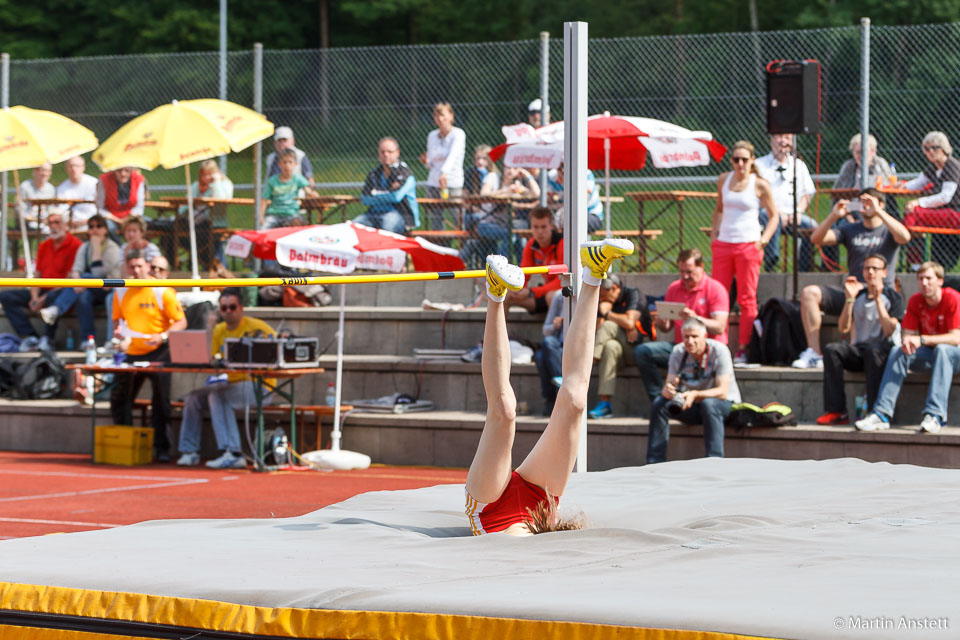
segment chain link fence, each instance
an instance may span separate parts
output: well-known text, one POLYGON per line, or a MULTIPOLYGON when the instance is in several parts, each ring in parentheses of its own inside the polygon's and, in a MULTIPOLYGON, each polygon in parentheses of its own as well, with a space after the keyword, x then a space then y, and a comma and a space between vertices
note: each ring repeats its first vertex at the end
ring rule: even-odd
MULTIPOLYGON (((405 159, 422 185, 428 173, 418 160, 433 125, 432 105, 449 101, 467 137, 466 163, 471 165, 474 146, 502 142, 501 126, 527 120, 526 105, 539 94, 540 83, 540 41, 263 52, 263 112, 274 124, 293 127, 297 146, 309 155, 320 193, 358 194, 365 175, 378 164, 376 142, 385 135, 396 138, 405 159)), ((861 30, 857 27, 813 30, 608 39, 592 39, 589 46, 589 112, 646 116, 709 132, 726 146, 741 138, 753 142, 760 156, 770 149, 765 132, 765 65, 772 59, 818 59, 822 69, 822 136, 801 136, 799 152, 824 189, 831 187, 842 164, 851 157, 847 142, 860 128, 861 30)), ((218 95, 218 57, 215 52, 10 62, 10 102, 60 112, 90 127, 102 141, 132 117, 172 100, 218 95)), ((871 29, 871 130, 879 140, 879 155, 895 163, 900 177, 914 176, 927 165, 919 146, 927 131, 938 130, 960 140, 960 23, 871 29)), ((706 199, 685 201, 681 218, 668 200, 646 203, 645 225, 660 228, 664 234, 647 245, 646 270, 670 271, 680 243, 707 251, 713 201, 706 199)), ((614 197, 637 191, 716 191, 716 176, 730 167, 727 160, 694 169, 657 170, 650 166, 638 172, 612 172, 614 197)), ((253 52, 232 52, 228 58, 228 100, 247 105, 254 104, 253 52)), ((562 119, 563 67, 561 38, 549 45, 549 89, 553 120, 562 119)), ((230 155, 227 170, 239 197, 253 197, 253 151, 230 155)), ((153 197, 183 193, 184 172, 158 170, 147 174, 153 197)), ((917 248, 953 268, 957 253, 951 236, 940 236, 917 248)), ((613 229, 637 229, 637 203, 628 197, 612 206, 613 229)), ((254 219, 252 206, 232 206, 228 216, 229 227, 252 228, 254 219)), ((831 199, 821 194, 809 211, 820 220, 828 214, 831 199)), ((365 209, 358 202, 345 208, 344 217, 353 218, 365 209)), ((52 181, 64 180, 63 170, 57 167, 52 181)), ((264 142, 263 157, 273 149, 271 140, 264 142)))

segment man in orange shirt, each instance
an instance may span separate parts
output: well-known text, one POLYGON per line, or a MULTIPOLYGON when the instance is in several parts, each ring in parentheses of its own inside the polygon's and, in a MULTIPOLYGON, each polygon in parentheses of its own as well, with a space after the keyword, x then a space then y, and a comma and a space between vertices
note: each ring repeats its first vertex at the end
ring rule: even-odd
MULTIPOLYGON (((114 336, 119 339, 126 354, 125 362, 170 362, 170 357, 167 336, 167 332, 183 330, 187 327, 187 321, 174 289, 167 287, 132 287, 116 290, 113 301, 114 336)), ((131 375, 119 375, 111 393, 111 411, 115 424, 132 424, 132 401, 137 395, 145 379, 150 379, 152 387, 152 420, 155 454, 158 463, 169 461, 170 442, 167 432, 170 414, 171 375, 167 373, 148 373, 138 372, 131 375)), ((143 251, 134 249, 127 252, 125 265, 127 278, 149 279, 149 267, 143 251)))
MULTIPOLYGON (((563 260, 563 235, 554 228, 552 211, 544 207, 535 207, 529 214, 531 237, 524 247, 520 267, 528 267, 561 264, 563 260)), ((553 274, 543 274, 543 285, 529 287, 530 276, 526 276, 526 284, 521 290, 508 292, 505 304, 507 311, 512 306, 521 306, 531 314, 545 313, 554 297, 561 287, 560 276, 553 274)))

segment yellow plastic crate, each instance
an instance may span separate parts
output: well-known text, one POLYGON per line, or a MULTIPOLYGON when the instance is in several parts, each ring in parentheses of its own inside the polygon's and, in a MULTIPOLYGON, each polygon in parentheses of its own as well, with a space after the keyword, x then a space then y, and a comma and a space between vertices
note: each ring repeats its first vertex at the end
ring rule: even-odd
POLYGON ((152 460, 154 432, 152 428, 147 428, 117 425, 103 425, 95 427, 94 463, 132 466, 136 465, 149 464, 152 460))

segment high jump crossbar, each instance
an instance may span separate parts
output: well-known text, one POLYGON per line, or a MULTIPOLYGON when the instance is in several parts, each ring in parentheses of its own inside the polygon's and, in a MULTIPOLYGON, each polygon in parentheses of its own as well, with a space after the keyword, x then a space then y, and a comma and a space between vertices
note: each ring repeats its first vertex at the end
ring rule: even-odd
MULTIPOLYGON (((172 279, 102 279, 80 278, 0 278, 0 287, 36 287, 51 288, 66 287, 89 288, 158 287, 215 287, 280 286, 351 284, 469 279, 486 277, 486 270, 475 270, 405 273, 288 277, 172 279)), ((521 268, 526 275, 542 274, 559 275, 568 271, 565 264, 521 268)))

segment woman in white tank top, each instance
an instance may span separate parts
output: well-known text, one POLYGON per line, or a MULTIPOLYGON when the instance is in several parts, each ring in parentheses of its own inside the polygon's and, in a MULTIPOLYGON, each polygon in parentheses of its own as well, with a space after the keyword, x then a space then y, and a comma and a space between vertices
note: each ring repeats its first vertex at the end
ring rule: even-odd
POLYGON ((738 302, 740 306, 739 341, 734 363, 746 362, 746 349, 749 343, 753 322, 757 316, 757 286, 765 247, 777 229, 780 217, 771 213, 766 227, 762 228, 759 221, 759 210, 762 205, 770 212, 777 211, 769 184, 756 173, 754 146, 746 141, 737 141, 730 150, 733 171, 721 174, 718 181, 718 200, 713 216, 711 233, 712 269, 711 275, 729 290, 735 275, 738 283, 738 302))

